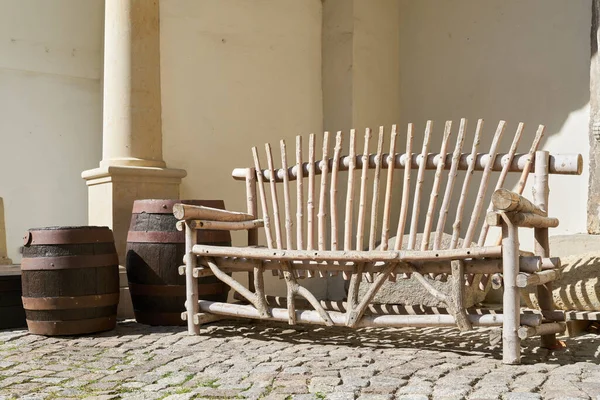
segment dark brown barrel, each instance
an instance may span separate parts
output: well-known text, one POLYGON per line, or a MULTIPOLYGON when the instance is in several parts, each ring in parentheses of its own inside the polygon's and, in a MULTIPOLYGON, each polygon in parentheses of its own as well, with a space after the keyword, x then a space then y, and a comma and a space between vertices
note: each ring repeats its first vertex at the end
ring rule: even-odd
MULTIPOLYGON (((185 276, 179 276, 178 267, 182 265, 185 252, 185 234, 176 230, 177 219, 173 216, 173 204, 182 203, 224 209, 224 202, 220 200, 139 200, 134 202, 130 229, 128 234, 126 268, 135 317, 138 322, 150 325, 185 325, 180 315, 185 309, 186 292, 185 285, 185 276)), ((218 301, 226 301, 229 287, 213 276, 198 279, 199 298, 207 300, 218 301)), ((232 242, 228 231, 198 230, 198 243, 229 246, 232 242)))
POLYGON ((106 227, 48 227, 29 230, 24 239, 22 269, 22 299, 26 314, 28 328, 31 333, 43 335, 73 335, 97 332, 113 329, 116 323, 116 314, 119 296, 118 258, 115 247, 112 231, 106 227))
POLYGON ((21 272, 18 265, 9 265, 7 266, 0 266, 0 329, 20 328, 26 326, 25 313, 21 298, 22 294, 21 283, 21 272))

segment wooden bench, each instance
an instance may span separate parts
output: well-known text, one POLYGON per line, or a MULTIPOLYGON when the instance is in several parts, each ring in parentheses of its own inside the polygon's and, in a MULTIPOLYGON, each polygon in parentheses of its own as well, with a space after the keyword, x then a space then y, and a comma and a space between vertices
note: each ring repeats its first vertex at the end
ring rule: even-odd
POLYGON ((281 167, 276 169, 271 146, 266 144, 266 166, 261 162, 257 148, 252 149, 254 166, 233 170, 233 179, 245 181, 247 210, 243 213, 179 204, 173 210, 186 234, 186 259, 179 271, 187 277, 186 318, 190 334, 199 334, 199 325, 227 316, 357 328, 371 326, 456 326, 464 331, 480 326, 502 326, 503 361, 508 364, 520 363, 520 339, 540 334, 544 348, 556 346, 555 334, 565 330, 561 314, 554 311, 551 297, 552 281, 560 277, 560 261, 549 254, 548 229, 558 225, 558 220, 547 215, 549 174, 580 175, 582 168, 582 155, 551 154, 537 150, 545 128, 541 125, 524 153, 516 152, 525 127, 520 123, 506 153, 499 152, 506 123, 500 120, 488 152, 481 152, 480 140, 483 136, 483 120, 477 122, 473 138, 468 140, 467 120, 461 119, 457 130, 449 120, 440 131, 441 145, 439 152, 430 153, 430 142, 434 134, 432 121, 427 122, 419 152, 412 123, 408 125, 405 150, 397 152, 398 133, 394 125, 388 134, 380 127, 374 154, 369 151, 372 130, 366 129, 362 154, 357 147, 355 130, 349 131, 347 156, 343 154, 343 134, 323 134, 318 151, 315 134, 308 136, 308 156, 306 160, 301 136, 297 136, 294 161, 288 158, 285 141, 280 142, 281 167), (447 305, 446 314, 402 315, 372 304, 373 297, 385 281, 405 278, 413 275, 435 298, 447 305), (484 290, 493 274, 504 285, 503 312, 484 314, 468 313, 463 304, 465 286, 478 284, 484 290), (349 280, 347 300, 336 307, 315 297, 301 282, 304 277, 326 277, 337 273, 349 280), (223 303, 198 300, 197 278, 211 273, 236 291, 244 303, 223 303), (248 247, 220 247, 195 244, 198 229, 231 230, 248 230, 248 247), (519 287, 538 286, 541 312, 520 313, 519 287), (266 295, 263 273, 269 270, 286 280, 287 298, 266 295), (518 227, 532 228, 535 241, 533 253, 519 250, 518 227), (531 202, 521 196, 531 170, 534 175, 534 196, 531 202), (432 285, 432 279, 447 278, 452 288, 451 294, 444 294, 432 285), (509 172, 518 172, 519 179, 514 192, 502 188, 509 172), (230 272, 248 271, 248 289, 230 275, 230 272), (424 191, 426 170, 434 170, 429 197, 424 191), (488 237, 489 227, 500 226, 498 237, 488 237), (259 247, 259 228, 264 232, 267 247, 259 247), (372 282, 360 299, 359 286, 365 281, 372 282), (444 246, 443 233, 451 234, 450 245, 444 246), (496 175, 493 197, 487 187, 496 175), (475 200, 472 206, 468 199, 469 190, 474 190, 475 200), (421 244, 417 244, 417 232, 422 234, 421 244), (463 152, 467 142, 472 143, 469 151, 463 152), (395 233, 394 246, 388 244, 395 233))

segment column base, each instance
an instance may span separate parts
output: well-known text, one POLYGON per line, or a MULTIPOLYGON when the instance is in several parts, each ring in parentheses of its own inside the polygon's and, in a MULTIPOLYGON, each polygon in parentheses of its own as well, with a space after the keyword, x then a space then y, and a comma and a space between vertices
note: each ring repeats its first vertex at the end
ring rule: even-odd
MULTIPOLYGON (((179 188, 182 180, 187 174, 185 170, 162 168, 123 166, 106 166, 82 172, 82 176, 88 187, 88 224, 94 226, 107 226, 113 230, 115 243, 121 266, 125 266, 126 243, 131 217, 133 202, 140 199, 179 199, 179 188)), ((119 306, 119 318, 131 318, 133 313, 124 269, 120 268, 121 288, 121 298, 119 306)))
POLYGON ((4 257, 0 257, 0 265, 2 266, 9 265, 13 265, 12 259, 4 257))

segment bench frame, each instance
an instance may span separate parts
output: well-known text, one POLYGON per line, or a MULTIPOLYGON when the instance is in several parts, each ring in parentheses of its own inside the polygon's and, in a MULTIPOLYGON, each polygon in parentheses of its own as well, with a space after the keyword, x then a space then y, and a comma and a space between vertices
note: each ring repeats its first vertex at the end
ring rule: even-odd
MULTIPOLYGON (((270 149, 267 144, 268 170, 261 169, 254 149, 255 167, 233 170, 233 177, 246 182, 247 213, 241 213, 180 204, 173 207, 179 228, 186 231, 186 258, 179 272, 186 275, 187 299, 183 319, 187 320, 189 334, 199 334, 200 325, 227 317, 237 317, 332 326, 362 327, 373 326, 401 327, 446 326, 457 325, 463 332, 477 326, 502 326, 503 363, 520 364, 520 339, 541 335, 543 348, 556 348, 556 333, 565 332, 564 316, 554 310, 552 299, 552 281, 560 278, 560 260, 550 257, 548 229, 558 225, 558 220, 547 216, 549 173, 581 174, 582 162, 581 155, 551 155, 545 151, 536 151, 543 131, 541 126, 528 154, 516 154, 515 139, 509 153, 499 155, 494 147, 499 139, 500 124, 489 154, 479 154, 474 150, 470 155, 461 153, 466 121, 462 119, 457 148, 453 154, 447 154, 444 144, 449 133, 447 122, 441 152, 430 154, 425 147, 420 157, 411 151, 412 129, 410 125, 406 154, 394 153, 395 126, 389 154, 382 154, 382 133, 376 155, 368 154, 367 144, 363 155, 356 155, 352 130, 349 156, 341 157, 339 133, 333 158, 328 158, 325 148, 322 162, 314 161, 314 138, 311 134, 309 163, 302 163, 301 138, 297 141, 297 165, 288 169, 285 157, 285 144, 282 140, 282 169, 274 170, 270 149), (479 200, 473 212, 486 216, 479 246, 427 250, 426 243, 422 249, 374 248, 370 237, 370 250, 351 249, 352 232, 357 231, 357 243, 362 243, 365 219, 359 215, 357 228, 353 231, 346 218, 343 250, 337 250, 337 234, 332 235, 332 249, 325 249, 320 207, 318 221, 308 219, 309 224, 319 225, 317 241, 308 233, 307 246, 302 245, 302 209, 298 214, 298 251, 291 243, 292 227, 288 188, 290 180, 298 180, 299 193, 303 193, 301 179, 309 177, 309 194, 314 192, 314 175, 331 172, 331 185, 333 194, 338 171, 349 170, 348 185, 352 188, 354 171, 362 169, 360 205, 362 210, 364 199, 365 169, 388 170, 381 243, 387 243, 386 213, 389 220, 391 174, 394 169, 403 169, 409 173, 412 167, 419 169, 419 178, 426 169, 436 169, 435 192, 439 186, 437 179, 443 169, 450 169, 450 177, 458 170, 484 170, 482 181, 493 171, 501 171, 501 177, 511 171, 522 172, 517 193, 498 188, 505 178, 500 179, 486 215, 479 200), (403 315, 388 308, 372 304, 373 298, 386 279, 414 276, 434 297, 447 305, 446 313, 418 315, 403 315), (475 274, 484 275, 481 284, 485 286, 489 277, 495 274, 504 285, 503 313, 474 313, 465 309, 463 301, 465 285, 473 284, 475 274), (305 277, 324 277, 330 274, 341 274, 350 281, 347 300, 336 305, 319 300, 298 281, 305 277), (197 278, 212 274, 233 289, 242 303, 222 303, 199 300, 197 278), (197 230, 248 230, 248 247, 220 247, 197 244, 197 230), (519 288, 536 285, 541 311, 534 313, 521 313, 519 288), (269 270, 286 280, 287 298, 268 296, 264 286, 264 273, 269 270), (275 185, 278 181, 284 183, 286 247, 280 231, 275 185), (534 253, 519 251, 518 227, 532 227, 535 241, 534 253), (452 296, 441 293, 430 283, 428 277, 446 273, 451 278, 452 296), (530 169, 534 170, 534 197, 532 203, 520 195, 530 169), (499 226, 503 234, 496 245, 483 245, 488 226, 499 226), (263 181, 271 183, 275 221, 270 221, 263 181), (232 277, 231 272, 248 271, 248 289, 232 277), (265 228, 269 248, 258 248, 258 228, 265 228), (361 299, 358 294, 362 279, 373 282, 361 299), (257 187, 264 215, 259 219, 257 187), (277 246, 269 229, 275 224, 277 246)), ((432 199, 428 211, 426 225, 427 241, 431 232, 430 214, 432 199)), ((471 243, 474 236, 470 222, 465 243, 471 243)), ((352 195, 347 195, 347 209, 352 209, 352 195)), ((480 189, 485 194, 486 182, 481 182, 480 189)), ((401 210, 407 202, 404 190, 401 210)), ((371 134, 368 130, 365 139, 366 144, 371 134)), ((298 204, 305 203, 299 194, 298 204)), ((478 143, 478 132, 473 143, 478 143)), ((317 198, 310 197, 309 204, 317 198)))

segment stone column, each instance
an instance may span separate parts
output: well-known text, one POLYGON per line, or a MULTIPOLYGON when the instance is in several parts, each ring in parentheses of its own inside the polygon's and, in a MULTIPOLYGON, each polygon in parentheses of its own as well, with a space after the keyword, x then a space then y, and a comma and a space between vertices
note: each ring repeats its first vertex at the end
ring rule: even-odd
POLYGON ((3 200, 0 196, 0 265, 12 265, 12 260, 8 257, 7 252, 6 235, 3 200))
MULTIPOLYGON (((86 180, 89 190, 89 224, 112 227, 121 265, 125 265, 126 239, 130 221, 133 201, 137 199, 164 198, 178 198, 180 181, 186 174, 185 170, 167 168, 162 156, 159 6, 159 0, 105 0, 103 132, 103 156, 99 168, 83 172, 82 177, 86 180)), ((120 316, 130 316, 130 312, 120 304, 120 316)), ((127 292, 121 291, 122 303, 130 300, 127 292)), ((126 286, 126 277, 122 268, 122 286, 126 286)))

